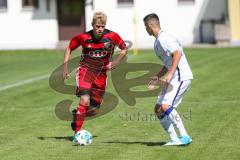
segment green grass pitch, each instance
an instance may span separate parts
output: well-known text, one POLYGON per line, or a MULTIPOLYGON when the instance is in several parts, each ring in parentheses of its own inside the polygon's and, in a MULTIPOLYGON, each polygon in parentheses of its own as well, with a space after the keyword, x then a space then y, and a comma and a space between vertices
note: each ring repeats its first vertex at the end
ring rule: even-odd
MULTIPOLYGON (((111 78, 109 78, 107 91, 118 97, 119 101, 118 106, 112 111, 105 115, 88 121, 84 124, 83 128, 91 132, 94 136, 92 145, 83 147, 74 145, 69 139, 73 134, 67 121, 59 120, 55 114, 54 109, 56 104, 62 100, 69 99, 74 101, 72 108, 74 108, 78 101, 76 97, 72 95, 65 95, 57 92, 50 88, 47 76, 63 62, 63 52, 41 50, 35 51, 0 51, 0 159, 3 160, 77 160, 81 159, 86 160, 170 160, 198 160, 238 160, 240 156, 240 113, 239 109, 240 105, 240 48, 211 48, 207 49, 185 49, 186 54, 194 75, 194 79, 191 88, 184 98, 178 110, 182 116, 187 130, 193 138, 193 144, 183 147, 165 147, 160 144, 167 141, 167 136, 157 120, 147 117, 153 113, 153 107, 157 97, 138 98, 135 106, 128 106, 118 95, 112 84, 111 78)), ((136 56, 129 54, 128 63, 160 63, 152 51, 142 51, 136 56)), ((139 76, 138 72, 129 74, 131 78, 139 76)), ((67 83, 74 83, 74 74, 72 72, 71 79, 67 83)), ((136 88, 142 90, 146 90, 146 85, 136 88)), ((77 51, 73 55, 78 56, 77 51)))

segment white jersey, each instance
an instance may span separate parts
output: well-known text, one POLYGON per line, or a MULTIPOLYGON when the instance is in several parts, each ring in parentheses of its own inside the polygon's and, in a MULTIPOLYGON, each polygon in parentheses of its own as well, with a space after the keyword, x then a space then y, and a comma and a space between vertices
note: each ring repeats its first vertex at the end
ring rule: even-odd
POLYGON ((178 65, 176 70, 173 76, 173 78, 177 78, 179 82, 180 81, 181 81, 193 79, 193 75, 184 53, 181 44, 174 38, 161 30, 159 33, 158 38, 155 40, 154 47, 156 55, 163 61, 164 65, 168 70, 172 64, 172 53, 177 50, 180 51, 181 55, 181 58, 178 65))

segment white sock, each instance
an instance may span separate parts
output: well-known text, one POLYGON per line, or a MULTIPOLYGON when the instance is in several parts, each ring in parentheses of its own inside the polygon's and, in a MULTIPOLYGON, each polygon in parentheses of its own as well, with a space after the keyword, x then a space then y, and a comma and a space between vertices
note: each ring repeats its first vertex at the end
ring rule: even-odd
POLYGON ((168 116, 165 116, 169 118, 167 119, 170 119, 174 126, 179 130, 180 136, 186 136, 188 135, 183 124, 182 120, 179 115, 177 111, 174 109, 173 109, 168 116))
POLYGON ((172 141, 177 141, 179 140, 173 125, 171 121, 168 117, 167 115, 165 116, 164 117, 160 119, 160 123, 163 127, 166 132, 167 132, 169 136, 172 141))

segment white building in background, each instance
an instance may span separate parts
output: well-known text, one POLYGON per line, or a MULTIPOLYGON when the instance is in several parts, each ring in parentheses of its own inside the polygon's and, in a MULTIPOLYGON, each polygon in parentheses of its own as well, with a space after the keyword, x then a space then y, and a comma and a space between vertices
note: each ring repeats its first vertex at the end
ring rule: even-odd
POLYGON ((48 1, 49 5, 46 5, 47 0, 43 0, 35 1, 39 3, 33 3, 32 1, 22 0, 0 0, 0 49, 26 49, 49 48, 54 48, 59 40, 58 29, 58 25, 56 9, 56 2, 52 0, 48 1))
MULTIPOLYGON (((194 43, 215 43, 217 37, 216 24, 221 24, 219 30, 223 35, 221 37, 231 42, 231 38, 229 29, 228 2, 227 0, 0 0, 0 49, 54 49, 60 41, 64 41, 77 34, 91 29, 91 24, 92 16, 95 11, 104 11, 108 16, 107 28, 118 32, 125 40, 129 40, 133 42, 135 47, 142 48, 151 48, 153 43, 153 38, 147 35, 142 19, 145 15, 153 12, 158 14, 160 18, 162 28, 166 31, 178 38, 183 45, 190 45, 194 43)), ((228 0, 230 1, 240 1, 240 0, 228 0)), ((237 37, 235 42, 239 42, 237 37)))

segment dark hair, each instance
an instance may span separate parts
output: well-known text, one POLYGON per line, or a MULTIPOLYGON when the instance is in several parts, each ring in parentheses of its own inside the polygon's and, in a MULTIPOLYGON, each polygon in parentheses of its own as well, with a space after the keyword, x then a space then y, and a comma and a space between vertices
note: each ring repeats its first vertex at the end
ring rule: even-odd
POLYGON ((159 21, 159 16, 158 18, 157 14, 153 13, 146 15, 143 19, 144 22, 146 22, 150 20, 150 19, 154 19, 158 21, 159 21))

